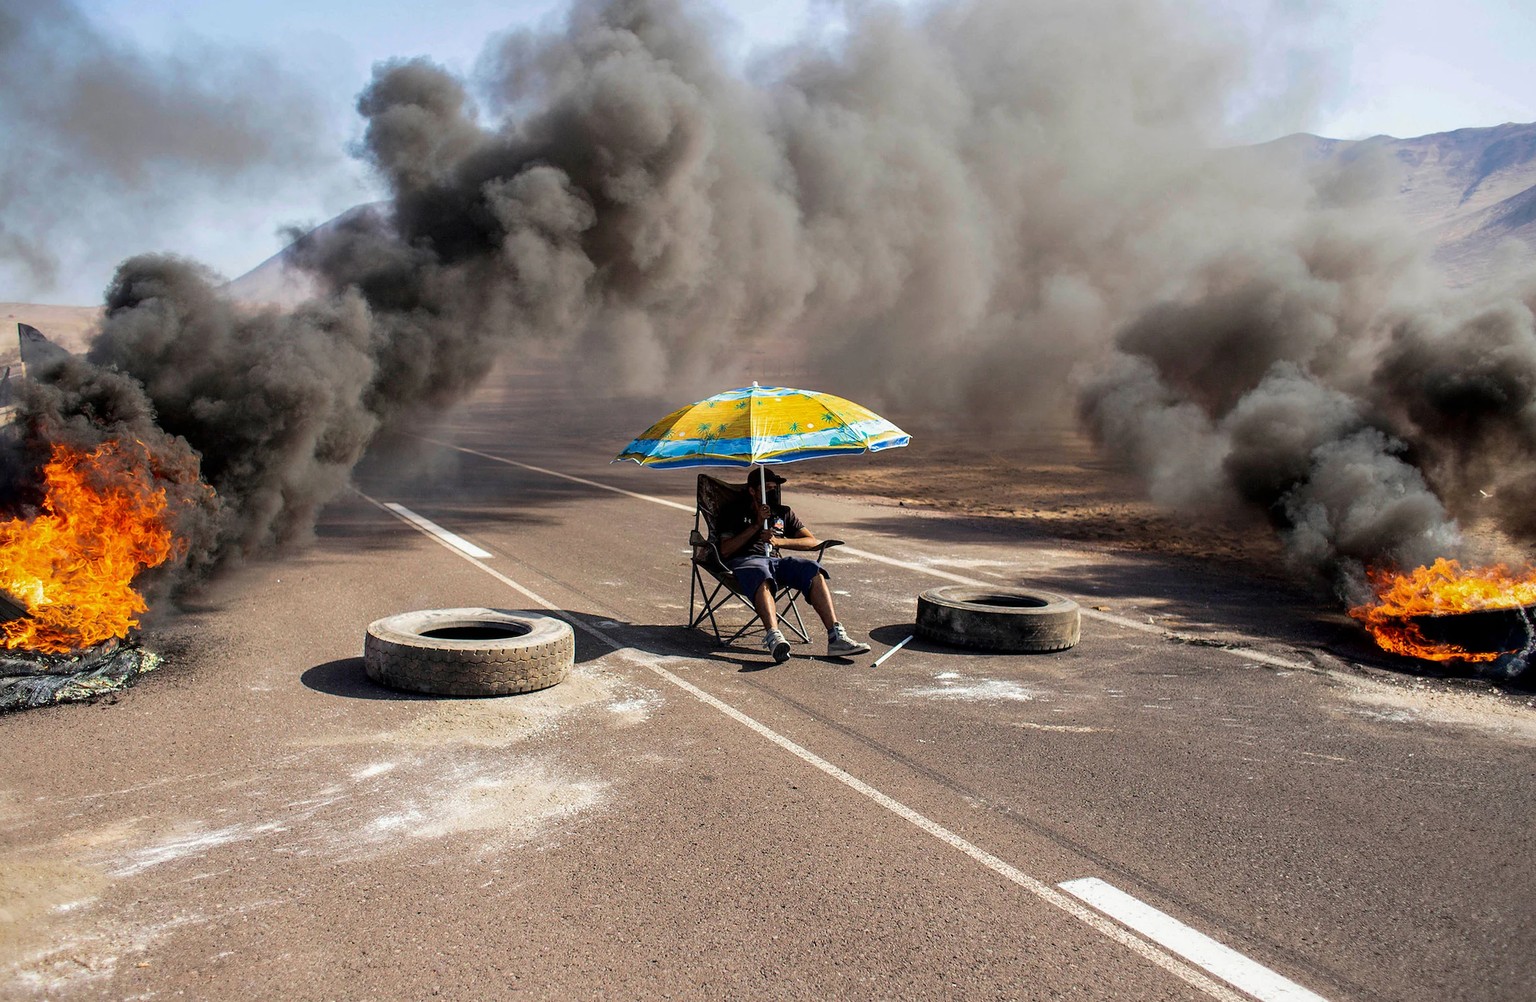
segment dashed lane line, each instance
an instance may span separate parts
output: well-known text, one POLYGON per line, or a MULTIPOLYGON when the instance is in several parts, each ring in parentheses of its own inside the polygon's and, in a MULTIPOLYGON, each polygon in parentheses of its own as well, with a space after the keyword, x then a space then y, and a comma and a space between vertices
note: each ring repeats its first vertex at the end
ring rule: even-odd
MULTIPOLYGON (((554 603, 404 517, 391 506, 357 490, 359 496, 417 528, 472 565, 611 648, 617 654, 650 671, 850 789, 967 856, 985 868, 1011 882, 1047 904, 1062 911, 1195 988, 1222 1002, 1242 1002, 1245 998, 1131 929, 1112 921, 1059 890, 981 848, 715 696, 666 669, 657 659, 644 657, 603 630, 570 615, 554 603)), ((1310 993, 1293 999, 1322 1000, 1310 993)), ((1260 965, 1247 960, 1253 967, 1264 970, 1260 965)))
POLYGON ((455 549, 471 557, 480 558, 491 558, 492 554, 403 506, 395 503, 385 503, 383 507, 455 549))
POLYGON ((1089 877, 1064 882, 1056 886, 1263 1002, 1326 1002, 1322 997, 1100 879, 1089 877))

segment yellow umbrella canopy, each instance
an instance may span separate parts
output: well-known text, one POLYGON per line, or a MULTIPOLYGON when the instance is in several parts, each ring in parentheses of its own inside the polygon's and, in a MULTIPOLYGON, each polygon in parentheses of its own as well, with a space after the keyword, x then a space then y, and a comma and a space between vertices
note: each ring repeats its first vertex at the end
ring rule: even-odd
POLYGON ((831 456, 878 451, 907 445, 911 438, 900 428, 859 404, 828 393, 785 387, 763 387, 754 382, 750 387, 732 389, 685 406, 663 418, 630 443, 613 461, 628 461, 659 468, 771 465, 831 456))

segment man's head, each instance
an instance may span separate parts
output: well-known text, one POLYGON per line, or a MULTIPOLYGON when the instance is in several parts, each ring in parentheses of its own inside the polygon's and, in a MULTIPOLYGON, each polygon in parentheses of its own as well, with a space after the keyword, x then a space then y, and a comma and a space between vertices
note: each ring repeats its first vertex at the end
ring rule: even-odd
POLYGON ((767 486, 770 497, 774 494, 779 485, 785 482, 785 478, 771 470, 765 470, 761 468, 754 468, 750 472, 747 482, 748 489, 752 498, 757 501, 762 501, 762 486, 765 473, 766 475, 767 486))

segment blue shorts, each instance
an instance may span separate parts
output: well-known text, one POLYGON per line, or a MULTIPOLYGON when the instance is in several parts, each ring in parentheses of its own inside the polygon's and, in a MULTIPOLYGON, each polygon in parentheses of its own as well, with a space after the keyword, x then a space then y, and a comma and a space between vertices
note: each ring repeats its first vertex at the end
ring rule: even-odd
POLYGON ((728 562, 744 594, 750 598, 765 579, 772 581, 775 588, 789 587, 806 593, 818 575, 829 579, 829 573, 815 561, 801 557, 781 557, 752 556, 728 562))

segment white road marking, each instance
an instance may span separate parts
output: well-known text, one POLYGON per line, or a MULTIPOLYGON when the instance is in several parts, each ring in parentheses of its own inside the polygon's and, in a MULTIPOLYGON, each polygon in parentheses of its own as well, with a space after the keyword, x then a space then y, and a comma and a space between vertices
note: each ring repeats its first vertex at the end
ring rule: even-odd
MULTIPOLYGON (((599 482, 493 455, 425 436, 416 436, 424 441, 492 461, 540 473, 692 513, 693 507, 663 498, 634 492, 599 482)), ((996 587, 996 583, 952 573, 918 563, 905 561, 845 545, 840 552, 957 583, 980 587, 996 587)), ((1163 627, 1084 607, 1079 610, 1082 616, 1142 632, 1163 636, 1176 641, 1190 641, 1196 638, 1163 627)), ((1313 669, 1307 663, 1264 653, 1247 648, 1214 646, 1208 649, 1229 654, 1245 660, 1304 671, 1313 669)))
POLYGON ((1058 887, 1263 1002, 1326 1002, 1323 998, 1098 878, 1082 878, 1061 883, 1058 887))
MULTIPOLYGON (((995 583, 945 571, 923 564, 897 559, 850 546, 844 546, 841 552, 874 561, 962 584, 978 587, 996 587, 995 583)), ((1080 608, 1080 614, 1085 617, 1113 623, 1131 629, 1180 639, 1180 635, 1165 628, 1088 608, 1080 608)))
MULTIPOLYGON (((631 649, 599 628, 567 614, 564 610, 504 574, 439 539, 439 543, 498 581, 609 646, 612 650, 642 666, 832 778, 1047 903, 1067 913, 1112 940, 1124 946, 1165 971, 1222 1002, 1243 1002, 1243 998, 1153 943, 1116 924, 1045 883, 984 850, 821 757, 663 667, 660 660, 631 649)), ((365 500, 404 519, 397 511, 357 490, 365 500)))
POLYGON ((420 440, 496 462, 521 468, 627 496, 667 506, 692 513, 695 507, 655 496, 638 493, 542 467, 527 464, 460 446, 444 441, 417 435, 420 440))
POLYGON ((468 556, 479 558, 491 558, 492 554, 400 505, 393 503, 384 503, 383 507, 428 533, 434 536, 468 556))

